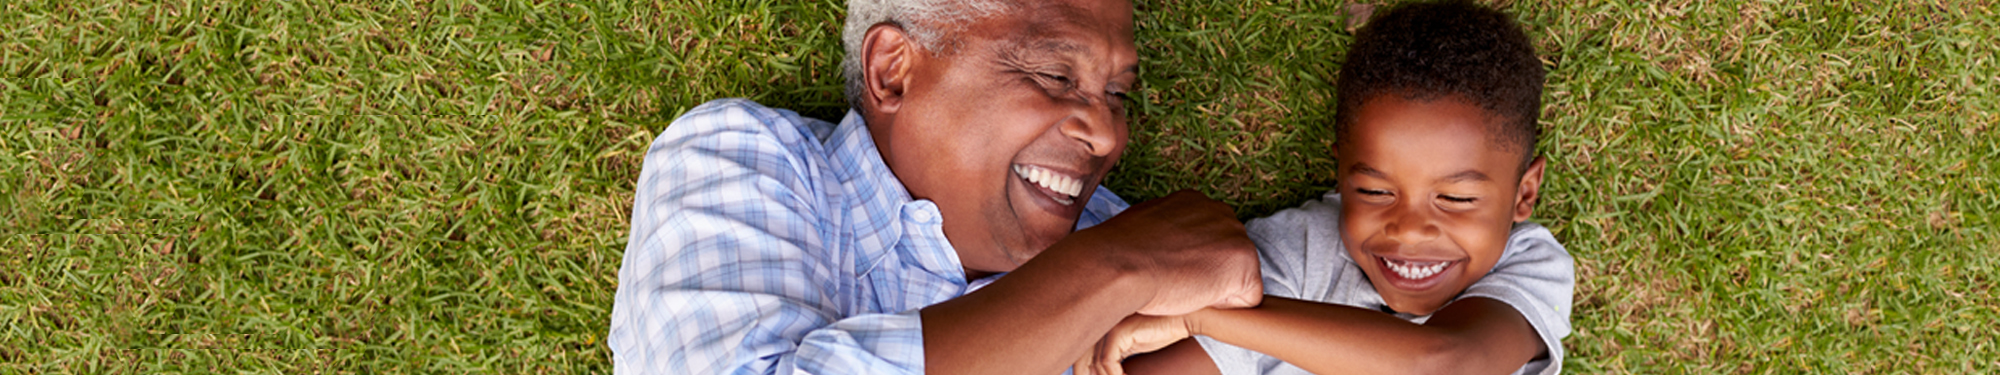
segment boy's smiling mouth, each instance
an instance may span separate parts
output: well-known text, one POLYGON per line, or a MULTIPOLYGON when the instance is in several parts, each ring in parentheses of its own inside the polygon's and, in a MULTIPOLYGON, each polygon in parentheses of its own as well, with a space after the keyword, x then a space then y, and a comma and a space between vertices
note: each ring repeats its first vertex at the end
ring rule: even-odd
POLYGON ((1401 261, 1384 258, 1385 264, 1390 269, 1400 276, 1406 278, 1416 280, 1424 279, 1437 274, 1452 262, 1429 262, 1401 261))
POLYGON ((1411 291, 1422 291, 1441 285, 1451 270, 1464 262, 1460 261, 1430 261, 1399 259, 1394 259, 1377 255, 1376 258, 1384 280, 1396 288, 1411 291))

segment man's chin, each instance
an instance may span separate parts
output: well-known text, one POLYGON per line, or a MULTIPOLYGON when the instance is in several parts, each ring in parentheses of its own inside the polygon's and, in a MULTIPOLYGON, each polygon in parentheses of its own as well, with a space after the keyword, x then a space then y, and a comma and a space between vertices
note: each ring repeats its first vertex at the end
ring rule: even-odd
POLYGON ((1047 230, 1033 231, 1028 234, 1026 243, 1010 255, 1014 258, 1017 264, 1024 263, 1036 256, 1054 247, 1070 234, 1072 233, 1073 225, 1059 230, 1047 230))

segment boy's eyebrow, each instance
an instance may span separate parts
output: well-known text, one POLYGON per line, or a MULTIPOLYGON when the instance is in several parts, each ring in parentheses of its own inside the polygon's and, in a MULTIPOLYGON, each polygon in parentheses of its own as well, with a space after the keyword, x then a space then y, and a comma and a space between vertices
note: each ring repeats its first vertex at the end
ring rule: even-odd
POLYGON ((1440 179, 1440 181, 1449 182, 1480 181, 1491 181, 1492 179, 1485 174, 1476 170, 1465 170, 1440 179))
MULTIPOLYGON (((1438 181, 1447 182, 1480 181, 1493 181, 1490 177, 1482 172, 1475 170, 1465 170, 1439 179, 1438 181)), ((1382 178, 1387 178, 1386 174, 1365 164, 1360 163, 1356 163, 1349 168, 1349 172, 1353 174, 1359 174, 1382 178)))
POLYGON ((1349 167, 1349 173, 1367 175, 1380 178, 1387 178, 1386 174, 1367 165, 1361 163, 1357 163, 1349 167))

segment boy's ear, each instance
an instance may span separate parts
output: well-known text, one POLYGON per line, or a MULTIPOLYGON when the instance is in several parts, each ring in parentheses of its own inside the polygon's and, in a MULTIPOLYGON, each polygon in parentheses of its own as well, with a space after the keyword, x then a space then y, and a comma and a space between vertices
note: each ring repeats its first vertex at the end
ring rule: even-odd
POLYGON ((1341 177, 1339 168, 1341 160, 1340 161, 1341 155, 1340 150, 1343 145, 1340 141, 1331 142, 1328 151, 1333 159, 1335 168, 1335 176, 1337 180, 1341 177))
POLYGON ((863 39, 861 63, 863 72, 864 102, 873 104, 872 111, 863 113, 893 114, 900 108, 906 84, 910 79, 912 65, 921 49, 914 45, 901 27, 890 23, 882 23, 869 28, 863 39))
POLYGON ((1539 198, 1539 190, 1543 177, 1545 165, 1545 159, 1541 157, 1536 157, 1525 170, 1520 180, 1512 220, 1517 223, 1529 219, 1533 212, 1534 206, 1539 198))
POLYGON ((1344 173, 1340 168, 1340 152, 1341 143, 1338 141, 1330 143, 1328 153, 1333 156, 1334 162, 1334 168, 1333 175, 1335 182, 1333 189, 1336 191, 1345 191, 1345 181, 1346 179, 1344 173))

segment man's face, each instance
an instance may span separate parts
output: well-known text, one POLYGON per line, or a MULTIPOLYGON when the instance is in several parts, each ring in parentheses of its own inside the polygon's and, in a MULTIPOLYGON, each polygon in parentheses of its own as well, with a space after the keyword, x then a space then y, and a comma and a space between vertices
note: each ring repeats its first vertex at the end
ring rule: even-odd
POLYGON ((1513 223, 1527 218, 1540 177, 1539 162, 1526 173, 1521 170, 1520 151, 1495 142, 1486 110, 1453 96, 1427 101, 1413 101, 1388 93, 1364 102, 1338 146, 1339 185, 1342 198, 1341 232, 1346 249, 1390 307, 1396 311, 1428 316, 1483 276, 1493 267, 1502 253, 1513 223))
POLYGON ((1137 81, 1137 56, 1132 35, 1132 9, 1126 1, 1074 0, 1019 4, 1011 14, 997 15, 968 26, 946 53, 915 57, 888 135, 878 134, 886 161, 915 198, 934 200, 944 216, 944 231, 971 277, 1011 271, 1070 233, 1087 200, 1126 147, 1128 134, 1123 97, 1137 81))

